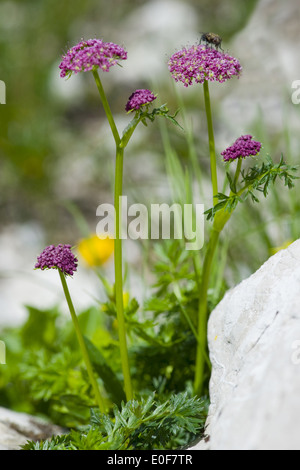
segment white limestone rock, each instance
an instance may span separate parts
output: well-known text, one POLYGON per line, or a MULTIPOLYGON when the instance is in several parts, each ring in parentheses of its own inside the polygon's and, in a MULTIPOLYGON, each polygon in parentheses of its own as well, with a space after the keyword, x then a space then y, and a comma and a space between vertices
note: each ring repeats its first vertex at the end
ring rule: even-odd
POLYGON ((49 438, 53 435, 63 434, 64 430, 58 426, 54 425, 43 420, 27 414, 13 411, 2 407, 0 407, 0 450, 21 450, 21 446, 25 444, 29 440, 44 440, 49 438))
POLYGON ((272 257, 255 273, 227 293, 211 315, 208 326, 209 347, 212 364, 212 374, 210 384, 211 403, 206 427, 207 439, 192 448, 202 450, 300 450, 300 265, 300 239, 272 257))

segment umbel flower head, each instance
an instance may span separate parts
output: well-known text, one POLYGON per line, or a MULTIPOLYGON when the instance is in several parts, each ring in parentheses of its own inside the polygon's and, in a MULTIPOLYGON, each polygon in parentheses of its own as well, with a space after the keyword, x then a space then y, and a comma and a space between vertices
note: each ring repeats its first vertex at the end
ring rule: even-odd
POLYGON ((186 87, 193 84, 193 80, 196 83, 204 83, 205 80, 216 81, 222 83, 235 76, 239 77, 240 73, 241 75, 242 68, 238 60, 225 53, 212 48, 208 48, 203 45, 195 45, 189 48, 185 48, 173 54, 168 62, 168 67, 171 74, 175 81, 181 81, 184 85, 186 87))
POLYGON ((256 156, 260 152, 262 144, 258 141, 252 140, 254 138, 250 135, 243 135, 236 140, 233 144, 221 153, 223 157, 223 161, 230 162, 236 159, 243 158, 250 156, 256 156))
POLYGON ((119 45, 109 42, 105 42, 99 39, 90 39, 85 41, 83 40, 76 45, 69 49, 63 57, 59 67, 61 70, 60 75, 61 77, 70 76, 74 73, 91 71, 94 67, 98 67, 103 71, 108 72, 110 68, 118 63, 118 61, 127 59, 127 52, 119 45))
POLYGON ((78 260, 74 255, 71 250, 71 245, 66 244, 66 245, 60 244, 57 246, 51 245, 46 247, 42 252, 37 258, 37 262, 35 265, 35 269, 60 269, 64 274, 69 275, 73 275, 77 268, 77 264, 78 260))
POLYGON ((130 112, 134 110, 139 110, 141 107, 149 104, 156 99, 156 97, 150 90, 146 89, 137 89, 136 91, 131 94, 129 98, 125 108, 126 112, 130 112))

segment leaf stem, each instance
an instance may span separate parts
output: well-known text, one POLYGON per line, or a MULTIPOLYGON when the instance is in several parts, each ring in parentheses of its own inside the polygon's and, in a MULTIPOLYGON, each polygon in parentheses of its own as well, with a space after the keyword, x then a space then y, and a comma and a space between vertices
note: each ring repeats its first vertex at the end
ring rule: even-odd
POLYGON ((89 356, 79 324, 71 298, 65 277, 64 273, 59 269, 58 269, 63 289, 69 309, 79 344, 86 367, 89 378, 94 391, 96 401, 99 407, 101 413, 105 413, 105 407, 103 399, 100 393, 98 385, 94 375, 91 363, 89 356))

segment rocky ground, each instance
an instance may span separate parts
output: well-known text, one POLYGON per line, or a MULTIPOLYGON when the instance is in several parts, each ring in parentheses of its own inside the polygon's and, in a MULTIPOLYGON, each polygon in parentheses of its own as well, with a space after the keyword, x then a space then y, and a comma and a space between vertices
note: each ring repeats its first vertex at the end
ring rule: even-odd
POLYGON ((21 450, 21 447, 29 440, 43 440, 49 438, 53 435, 57 435, 62 433, 63 429, 45 421, 23 413, 16 412, 0 407, 0 450, 21 450))

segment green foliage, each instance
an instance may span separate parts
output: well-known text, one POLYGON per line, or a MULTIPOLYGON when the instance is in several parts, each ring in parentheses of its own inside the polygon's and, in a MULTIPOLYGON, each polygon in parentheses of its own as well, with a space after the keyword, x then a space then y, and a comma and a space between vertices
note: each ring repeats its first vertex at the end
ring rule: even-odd
POLYGON ((138 124, 141 122, 147 127, 147 120, 154 123, 155 117, 159 116, 163 117, 169 120, 174 124, 182 129, 182 128, 175 118, 178 113, 178 111, 173 115, 169 115, 169 110, 164 103, 158 108, 154 108, 151 113, 147 111, 149 106, 145 106, 146 110, 142 108, 136 112, 134 117, 125 129, 123 133, 120 145, 121 147, 125 148, 138 124))
POLYGON ((144 123, 142 124, 147 125, 147 119, 148 119, 152 122, 154 122, 155 118, 158 116, 164 117, 169 120, 174 124, 179 127, 183 130, 183 129, 177 121, 176 119, 175 119, 179 111, 178 109, 173 115, 169 115, 169 110, 166 105, 165 103, 158 108, 154 108, 151 113, 147 112, 146 112, 141 109, 140 116, 140 120, 144 123))
POLYGON ((70 436, 68 435, 62 435, 58 436, 54 436, 50 439, 45 441, 39 441, 35 442, 33 441, 29 441, 24 445, 22 446, 22 450, 35 450, 33 451, 40 450, 70 450, 69 448, 70 436))
POLYGON ((67 435, 53 438, 49 441, 42 441, 37 443, 29 442, 22 448, 26 450, 133 450, 138 449, 143 450, 175 448, 187 441, 184 435, 188 435, 190 439, 197 434, 204 424, 205 414, 205 407, 202 401, 194 397, 190 398, 186 392, 171 396, 169 400, 162 402, 158 401, 153 393, 146 399, 132 400, 122 405, 121 409, 114 405, 112 416, 101 414, 92 409, 90 424, 84 429, 79 431, 73 430, 67 435))
POLYGON ((6 406, 19 409, 35 414, 44 415, 56 423, 73 429, 66 435, 36 444, 32 442, 26 448, 46 450, 100 449, 171 448, 185 445, 200 433, 207 410, 205 401, 193 399, 190 384, 193 376, 194 364, 195 339, 182 312, 182 306, 190 316, 195 315, 197 295, 194 285, 191 260, 180 254, 179 241, 174 241, 157 250, 157 273, 159 281, 155 283, 157 292, 150 298, 142 310, 135 298, 129 299, 126 311, 130 341, 130 360, 137 399, 124 405, 125 400, 116 332, 113 326, 115 319, 115 304, 112 287, 106 284, 111 310, 107 309, 107 304, 81 312, 78 316, 92 364, 100 385, 105 391, 105 397, 108 414, 101 416, 94 411, 90 422, 90 410, 96 406, 93 395, 77 344, 71 321, 61 315, 58 309, 42 310, 28 306, 28 321, 19 329, 7 329, 1 337, 6 342, 11 369, 0 383, 0 399, 6 406), (15 395, 9 394, 8 382, 14 382, 15 395), (180 279, 176 270, 177 262, 181 273, 185 277, 180 279), (174 293, 174 286, 180 287, 180 295, 174 293), (106 317, 107 321, 104 330, 103 323, 106 317), (23 399, 19 401, 18 392, 23 399))
POLYGON ((35 350, 28 354, 25 363, 21 368, 21 372, 23 379, 29 381, 33 400, 43 400, 47 401, 51 398, 55 398, 60 396, 73 390, 86 393, 86 388, 82 391, 82 387, 84 383, 81 376, 82 372, 79 370, 75 370, 80 361, 80 356, 78 352, 73 352, 68 348, 65 347, 62 351, 52 355, 47 349, 35 350))
MULTIPOLYGON (((152 389, 154 379, 164 384, 162 393, 171 393, 175 390, 180 391, 185 390, 193 380, 194 372, 194 361, 197 341, 196 336, 197 315, 199 299, 198 279, 194 267, 194 252, 182 249, 182 240, 163 240, 155 248, 155 261, 153 268, 155 278, 153 294, 143 302, 143 313, 146 318, 152 319, 153 325, 145 330, 134 331, 138 337, 143 340, 138 346, 132 347, 133 375, 139 383, 139 388, 152 389)), ((209 295, 209 308, 212 309, 220 299, 213 289, 209 295)), ((205 380, 205 393, 208 393, 208 383, 209 375, 205 380)))
POLYGON ((294 187, 294 180, 299 178, 293 174, 298 170, 298 166, 292 165, 287 165, 282 154, 279 163, 275 164, 269 155, 266 158, 266 162, 264 162, 260 165, 256 165, 246 171, 244 170, 241 171, 241 189, 237 190, 236 183, 227 171, 227 178, 231 192, 229 196, 219 192, 216 196, 219 201, 214 207, 205 211, 208 220, 213 219, 216 213, 221 210, 227 211, 230 213, 235 209, 239 202, 242 203, 250 198, 252 202, 259 203, 260 201, 254 192, 255 191, 263 193, 264 197, 267 197, 269 192, 270 186, 275 184, 276 180, 279 179, 283 181, 285 186, 286 186, 290 189, 294 187))
POLYGON ((165 240, 154 246, 154 250, 157 260, 154 266, 154 273, 157 279, 154 286, 158 288, 159 297, 166 293, 174 284, 178 283, 188 285, 189 282, 195 279, 192 267, 193 265, 193 258, 191 252, 182 248, 182 240, 177 240, 165 241, 165 240))
POLYGON ((251 168, 246 172, 242 170, 242 183, 245 183, 246 193, 246 198, 249 194, 252 196, 253 189, 262 192, 265 197, 267 197, 271 184, 274 184, 277 178, 278 178, 284 181, 284 185, 290 189, 294 187, 294 182, 292 181, 299 178, 292 174, 298 170, 299 166, 288 165, 284 160, 283 154, 281 157, 279 163, 275 164, 269 155, 266 157, 267 162, 263 162, 261 166, 257 165, 251 168))
MULTIPOLYGON (((62 316, 58 309, 43 310, 27 307, 29 313, 27 321, 22 327, 6 329, 1 335, 6 343, 9 368, 5 369, 6 373, 1 375, 0 384, 0 396, 1 404, 13 408, 32 413, 44 414, 58 424, 72 426, 88 422, 89 408, 95 404, 84 367, 71 320, 62 316), (9 386, 10 381, 14 383, 14 388, 9 386)), ((92 339, 86 339, 99 380, 105 385, 109 398, 119 405, 124 398, 123 391, 115 372, 109 365, 109 361, 118 364, 118 353, 114 339, 103 329, 100 317, 100 310, 96 308, 91 308, 79 314, 79 321, 83 332, 92 339)))
POLYGON ((109 366, 107 361, 104 357, 100 350, 95 347, 91 341, 87 337, 85 339, 86 346, 93 366, 95 370, 99 377, 103 380, 106 390, 110 395, 112 402, 119 406, 124 399, 125 401, 125 394, 121 384, 113 370, 109 366))

